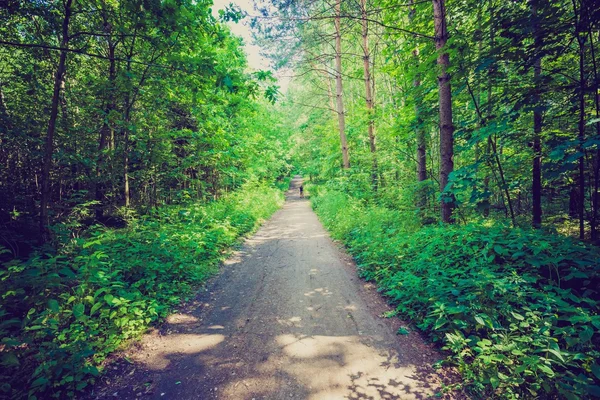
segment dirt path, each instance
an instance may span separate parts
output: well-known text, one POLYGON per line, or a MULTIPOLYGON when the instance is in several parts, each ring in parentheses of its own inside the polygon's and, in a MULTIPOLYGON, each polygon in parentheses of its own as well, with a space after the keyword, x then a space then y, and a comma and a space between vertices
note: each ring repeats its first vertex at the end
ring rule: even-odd
POLYGON ((144 337, 140 345, 130 351, 131 364, 115 366, 95 391, 98 398, 214 399, 396 399, 426 398, 435 392, 439 380, 428 365, 440 358, 418 335, 396 336, 397 322, 379 317, 387 308, 372 286, 357 278, 350 258, 333 243, 305 199, 298 197, 299 178, 295 178, 285 204, 225 265, 221 274, 210 283, 194 302, 170 317, 164 327, 144 337))

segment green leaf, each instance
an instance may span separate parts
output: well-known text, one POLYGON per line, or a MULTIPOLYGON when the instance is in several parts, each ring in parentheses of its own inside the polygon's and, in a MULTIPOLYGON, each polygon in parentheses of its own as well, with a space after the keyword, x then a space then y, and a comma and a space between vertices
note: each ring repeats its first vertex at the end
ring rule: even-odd
POLYGON ((31 387, 34 388, 42 386, 44 386, 50 381, 46 378, 44 377, 40 377, 36 379, 31 383, 31 387))
POLYGON ((475 314, 474 318, 476 322, 480 325, 485 326, 485 321, 480 317, 482 316, 476 315, 475 314))
POLYGON ((494 376, 490 377, 490 382, 493 388, 496 389, 499 385, 499 380, 497 376, 494 376))
POLYGON ((402 335, 407 335, 409 334, 409 330, 405 327, 403 326, 398 329, 397 334, 402 335))
POLYGON ((487 314, 479 313, 481 314, 476 314, 474 317, 477 323, 483 326, 485 326, 491 329, 494 329, 493 324, 490 318, 487 314))
POLYGON ((547 375, 551 377, 553 377, 555 374, 553 370, 551 368, 544 364, 539 364, 538 363, 537 368, 542 371, 547 375))
POLYGON ((111 305, 113 304, 114 296, 110 294, 108 294, 104 296, 104 300, 107 301, 105 302, 111 305))
POLYGON ((94 245, 100 245, 101 243, 99 239, 95 239, 97 240, 89 241, 85 242, 82 247, 85 249, 86 249, 94 245))
POLYGON ((5 367, 12 367, 20 365, 20 362, 16 355, 12 352, 3 352, 2 354, 1 352, 0 363, 5 367))
POLYGON ((76 277, 75 273, 69 268, 66 267, 61 269, 58 272, 59 274, 64 276, 70 279, 72 279, 76 277))
POLYGON ((48 305, 49 308, 52 312, 57 313, 61 310, 60 309, 58 301, 54 299, 50 299, 52 300, 49 300, 48 305))
POLYGON ((555 355, 560 361, 565 362, 565 360, 560 352, 561 351, 559 351, 552 349, 548 349, 548 352, 555 355))
POLYGON ((74 306, 72 312, 73 312, 73 316, 77 319, 79 319, 84 315, 85 309, 85 305, 80 303, 74 306))
POLYGON ((515 312, 512 312, 511 310, 511 315, 516 319, 520 321, 524 320, 525 318, 521 315, 515 312))
POLYGON ((496 253, 500 255, 504 255, 506 252, 506 250, 502 247, 498 245, 494 245, 493 248, 496 253))
POLYGON ((580 332, 579 337, 583 343, 590 341, 594 334, 594 332, 592 328, 588 326, 586 326, 583 331, 580 332))
POLYGON ((98 309, 102 307, 103 303, 101 302, 96 302, 92 307, 90 311, 90 315, 93 315, 98 309))
POLYGON ((598 363, 594 363, 591 368, 591 370, 595 377, 600 380, 600 366, 598 363))

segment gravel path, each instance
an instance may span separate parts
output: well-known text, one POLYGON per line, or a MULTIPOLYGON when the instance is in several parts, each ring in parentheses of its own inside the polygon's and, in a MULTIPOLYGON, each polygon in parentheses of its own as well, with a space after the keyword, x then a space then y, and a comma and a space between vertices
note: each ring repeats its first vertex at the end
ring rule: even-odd
POLYGON ((299 197, 297 188, 302 179, 295 177, 285 205, 223 266, 223 272, 209 283, 194 302, 170 317, 162 327, 147 335, 127 353, 130 362, 117 362, 95 390, 94 398, 219 399, 401 399, 426 398, 435 393, 440 379, 428 365, 441 357, 416 334, 396 335, 399 320, 380 318, 381 313, 389 309, 372 286, 358 278, 352 261, 330 238, 310 207, 309 201, 299 197))

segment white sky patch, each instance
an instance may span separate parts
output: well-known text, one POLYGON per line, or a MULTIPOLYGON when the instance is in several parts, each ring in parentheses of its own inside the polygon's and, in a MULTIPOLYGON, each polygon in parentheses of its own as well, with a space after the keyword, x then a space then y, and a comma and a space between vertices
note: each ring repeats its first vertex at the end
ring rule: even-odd
MULTIPOLYGON (((269 61, 259 55, 260 48, 253 43, 250 26, 248 26, 249 22, 247 19, 244 19, 238 23, 230 22, 226 23, 234 34, 243 38, 245 45, 245 51, 247 55, 250 68, 254 70, 268 69, 269 61)), ((215 18, 219 18, 218 10, 224 9, 231 3, 235 4, 250 15, 254 14, 253 4, 253 0, 213 0, 213 7, 212 11, 215 18)))
MULTIPOLYGON (((231 22, 226 23, 233 34, 241 37, 244 41, 244 49, 247 56, 248 63, 250 70, 269 70, 270 61, 260 55, 261 48, 254 43, 249 25, 249 18, 246 18, 237 23, 231 22)), ((224 9, 230 4, 236 5, 242 10, 251 15, 256 14, 253 0, 213 0, 212 14, 215 18, 219 18, 218 10, 224 9)), ((280 86, 280 90, 285 93, 289 85, 289 78, 285 77, 278 77, 276 72, 275 75, 278 79, 277 85, 280 86)))

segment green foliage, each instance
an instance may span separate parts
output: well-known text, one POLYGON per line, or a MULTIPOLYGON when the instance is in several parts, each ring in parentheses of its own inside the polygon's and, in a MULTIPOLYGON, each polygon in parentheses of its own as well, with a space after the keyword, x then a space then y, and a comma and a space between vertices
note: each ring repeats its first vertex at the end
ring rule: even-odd
POLYGON ((597 249, 564 237, 531 230, 511 229, 501 225, 432 226, 419 229, 412 222, 417 218, 381 207, 366 206, 342 193, 321 188, 312 188, 314 206, 321 219, 336 238, 343 240, 359 264, 361 276, 377 282, 381 290, 397 308, 396 314, 414 324, 453 353, 451 358, 460 369, 466 384, 475 396, 485 398, 496 396, 504 398, 540 397, 578 399, 597 395, 600 384, 599 366, 600 326, 600 271, 598 264, 600 253, 597 249))
POLYGON ((0 271, 0 317, 1 395, 15 398, 27 396, 69 398, 87 386, 100 372, 99 367, 107 355, 163 317, 175 306, 192 293, 192 289, 217 271, 218 264, 239 237, 253 231, 263 219, 270 216, 284 201, 280 190, 257 184, 246 184, 242 189, 212 203, 194 203, 156 208, 147 215, 132 220, 127 228, 114 230, 97 226, 90 229, 85 237, 73 240, 56 255, 36 253, 25 261, 13 260, 5 263, 0 271))

